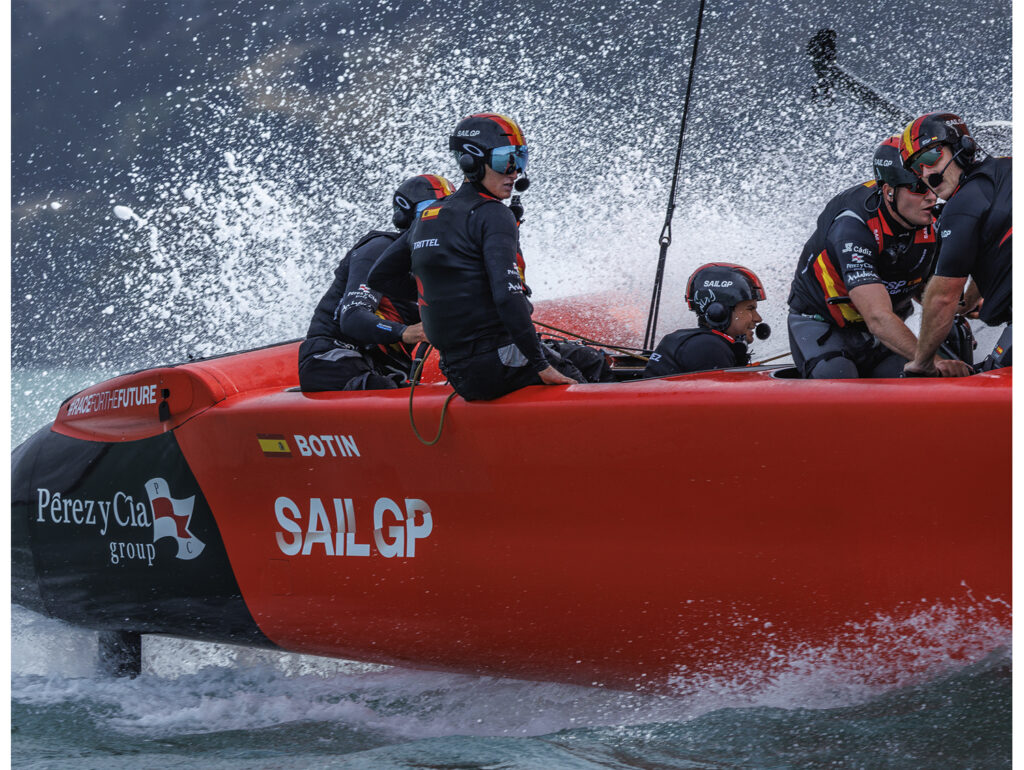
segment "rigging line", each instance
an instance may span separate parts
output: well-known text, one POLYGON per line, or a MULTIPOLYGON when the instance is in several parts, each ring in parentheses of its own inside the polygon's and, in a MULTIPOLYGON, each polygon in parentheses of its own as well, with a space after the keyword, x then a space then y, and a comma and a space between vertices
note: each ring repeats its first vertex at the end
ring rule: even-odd
POLYGON ((424 363, 432 348, 432 346, 428 344, 410 380, 411 383, 409 401, 409 418, 412 429, 417 439, 426 446, 432 446, 438 443, 441 437, 449 404, 452 399, 458 394, 454 391, 448 395, 442 407, 440 421, 437 433, 433 439, 429 441, 423 438, 416 426, 413 411, 413 400, 415 388, 420 376, 424 363))
POLYGON ((641 360, 648 361, 649 357, 632 351, 639 349, 612 345, 592 339, 580 334, 553 326, 540 321, 534 320, 534 324, 559 333, 576 338, 582 341, 622 353, 641 360))
POLYGON ((700 0, 689 73, 675 161, 665 221, 659 240, 660 250, 648 320, 643 344, 645 349, 653 349, 656 330, 667 251, 668 247, 671 243, 671 222, 675 207, 675 200, 687 118, 692 90, 705 5, 705 0, 700 0))
POLYGON ((762 365, 769 362, 788 356, 792 355, 791 351, 785 351, 785 352, 768 357, 760 360, 750 365, 757 366, 762 365))

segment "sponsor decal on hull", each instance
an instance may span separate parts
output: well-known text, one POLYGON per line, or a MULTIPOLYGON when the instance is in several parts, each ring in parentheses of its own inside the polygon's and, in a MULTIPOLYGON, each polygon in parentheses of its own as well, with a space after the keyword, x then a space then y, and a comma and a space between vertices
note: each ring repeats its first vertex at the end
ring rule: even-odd
POLYGON ((270 457, 292 457, 291 447, 283 434, 257 434, 258 443, 264 455, 270 457))
POLYGON ((403 505, 388 497, 381 497, 373 504, 372 519, 363 511, 357 516, 353 498, 334 498, 329 501, 316 497, 298 502, 286 496, 275 499, 274 512, 278 526, 275 533, 277 548, 285 556, 332 556, 369 557, 372 550, 384 557, 414 558, 417 554, 417 542, 428 537, 433 529, 432 511, 422 499, 406 498, 403 505), (372 520, 372 529, 358 527, 359 520, 372 520))
POLYGON ((157 383, 114 389, 73 398, 68 407, 68 416, 75 416, 96 413, 103 413, 126 408, 145 405, 152 405, 157 403, 157 383))
POLYGON ((93 499, 76 497, 43 487, 36 488, 36 524, 92 528, 104 539, 110 564, 116 565, 128 560, 143 562, 148 566, 153 566, 157 555, 156 542, 164 538, 172 538, 177 544, 176 559, 190 560, 200 556, 206 545, 193 534, 190 528, 195 497, 177 499, 171 496, 167 482, 161 478, 154 478, 144 483, 150 505, 127 492, 119 490, 108 499, 93 499))

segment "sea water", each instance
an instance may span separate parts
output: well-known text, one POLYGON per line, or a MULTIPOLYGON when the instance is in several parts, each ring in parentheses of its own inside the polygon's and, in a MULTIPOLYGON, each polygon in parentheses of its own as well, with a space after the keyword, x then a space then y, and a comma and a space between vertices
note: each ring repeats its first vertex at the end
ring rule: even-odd
MULTIPOLYGON (((524 7, 465 0, 401 3, 355 0, 349 3, 224 4, 217 12, 227 31, 254 30, 243 43, 190 27, 216 3, 191 2, 188 14, 168 4, 176 33, 218 65, 204 80, 184 73, 171 86, 139 81, 152 94, 109 128, 126 150, 95 163, 79 187, 18 202, 12 257, 12 444, 53 419, 60 401, 83 387, 125 371, 300 337, 339 257, 367 229, 387 223, 390 191, 406 174, 455 172, 442 138, 458 116, 487 108, 517 116, 531 141, 531 185, 522 233, 528 279, 537 299, 611 290, 634 296, 645 313, 665 214, 697 3, 561 0, 524 7), (304 82, 302 65, 326 60, 328 85, 304 82), (151 144, 156 115, 170 115, 178 133, 151 144), (328 21, 349 7, 347 23, 328 21)), ((20 768, 643 768, 986 768, 1010 766, 1010 630, 923 606, 913 628, 894 629, 919 674, 879 686, 870 649, 845 657, 834 650, 803 650, 772 677, 689 678, 673 697, 410 670, 146 636, 141 677, 120 680, 96 674, 96 634, 12 606, 12 762, 20 768)), ((839 30, 840 61, 909 110, 954 109, 977 124, 1009 120, 1009 4, 993 0, 957 7, 926 0, 884 6, 790 1, 709 3, 683 155, 659 333, 690 322, 681 298, 687 275, 702 261, 740 262, 756 270, 769 292, 761 311, 776 333, 755 348, 756 359, 786 351, 785 298, 798 255, 825 200, 867 177, 874 144, 900 126, 843 96, 812 101, 804 46, 823 25, 839 30)), ((126 39, 120 66, 130 66, 160 41, 126 39)), ((1009 133, 976 131, 985 148, 1006 153, 1009 133)), ((52 85, 21 71, 19 80, 44 93, 52 85)), ((110 3, 102 23, 113 23, 122 5, 110 3)), ((994 341, 987 331, 979 355, 994 341)))

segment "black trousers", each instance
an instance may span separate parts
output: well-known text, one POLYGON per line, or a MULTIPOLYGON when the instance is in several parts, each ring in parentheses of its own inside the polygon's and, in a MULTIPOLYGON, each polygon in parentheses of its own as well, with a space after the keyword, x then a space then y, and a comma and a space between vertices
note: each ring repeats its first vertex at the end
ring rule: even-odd
POLYGON ((300 389, 305 392, 348 390, 395 389, 405 377, 396 372, 389 372, 370 353, 343 342, 324 338, 314 338, 303 341, 299 351, 299 373, 300 389))
POLYGON ((788 327, 791 350, 796 366, 802 377, 814 379, 888 378, 899 378, 907 359, 890 350, 862 326, 841 327, 796 313, 791 313, 788 318, 788 327))
MULTIPOLYGON (((525 357, 513 343, 500 347, 473 353, 453 360, 442 352, 440 364, 442 371, 458 394, 468 401, 494 399, 529 385, 543 384, 541 378, 529 365, 525 357)), ((578 368, 563 355, 545 345, 543 349, 548 362, 561 373, 580 382, 588 381, 578 368)))

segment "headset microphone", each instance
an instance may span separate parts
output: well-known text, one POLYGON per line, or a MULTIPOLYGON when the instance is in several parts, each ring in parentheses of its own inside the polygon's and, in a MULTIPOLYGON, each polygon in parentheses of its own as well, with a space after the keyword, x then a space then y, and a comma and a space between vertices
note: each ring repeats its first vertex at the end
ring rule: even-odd
POLYGON ((530 185, 530 181, 525 172, 514 182, 514 187, 517 192, 524 192, 528 189, 530 185))
POLYGON ((517 224, 521 224, 524 220, 523 216, 525 209, 521 201, 520 195, 516 194, 511 197, 509 208, 515 216, 517 224))
POLYGON ((771 333, 771 329, 768 323, 759 323, 755 328, 755 336, 760 340, 768 339, 771 333))

